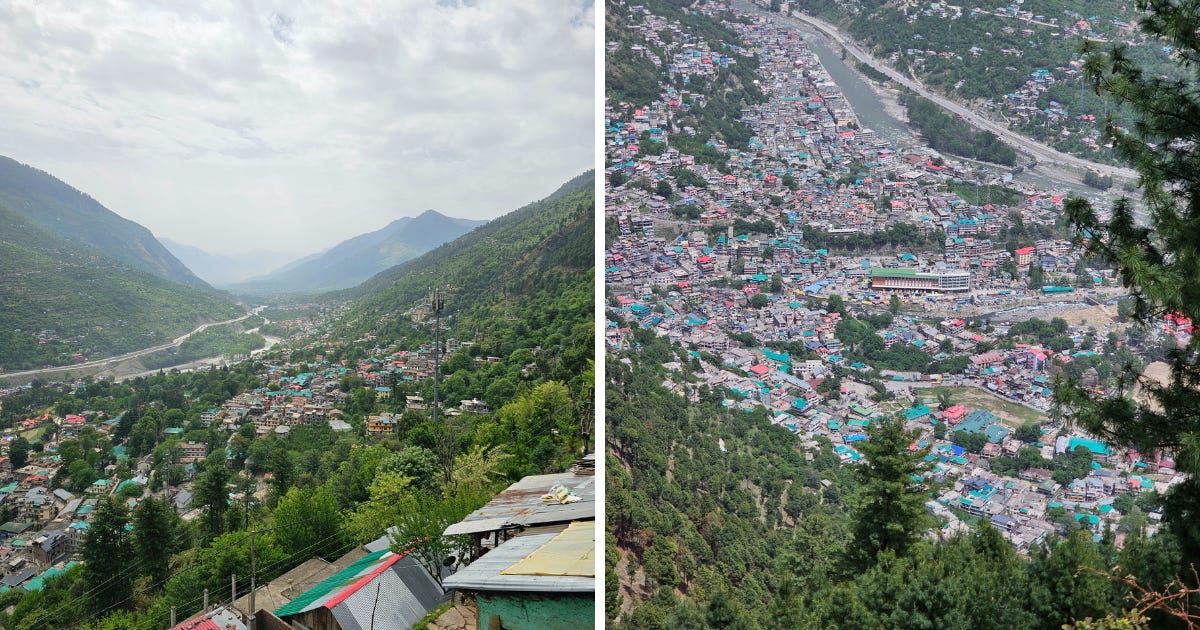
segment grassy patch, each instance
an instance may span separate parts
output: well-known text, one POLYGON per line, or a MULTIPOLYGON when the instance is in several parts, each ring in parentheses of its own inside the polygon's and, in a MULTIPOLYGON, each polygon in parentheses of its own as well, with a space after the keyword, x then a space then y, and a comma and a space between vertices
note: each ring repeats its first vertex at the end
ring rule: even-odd
POLYGON ((431 611, 423 618, 413 626, 412 630, 426 630, 429 624, 434 621, 453 606, 453 601, 448 601, 431 611))
POLYGON ((948 509, 961 521, 966 524, 973 527, 979 522, 980 517, 971 514, 957 507, 949 507, 948 509))
POLYGON ((1039 411, 1011 401, 1004 400, 997 396, 975 387, 933 387, 922 390, 918 397, 931 397, 936 398, 941 392, 950 392, 951 404, 962 404, 967 408, 968 412, 977 409, 985 409, 996 415, 1005 424, 1014 428, 1031 421, 1044 422, 1048 419, 1046 415, 1039 411))
POLYGON ((1026 196, 1022 192, 1008 187, 992 185, 985 185, 981 186, 971 183, 951 184, 950 189, 963 200, 971 204, 981 205, 988 203, 1010 206, 1016 206, 1026 196))

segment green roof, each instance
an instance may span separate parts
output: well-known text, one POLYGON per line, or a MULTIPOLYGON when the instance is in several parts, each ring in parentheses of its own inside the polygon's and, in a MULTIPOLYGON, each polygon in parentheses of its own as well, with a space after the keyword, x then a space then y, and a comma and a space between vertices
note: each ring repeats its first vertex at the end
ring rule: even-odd
POLYGON ((906 418, 909 420, 913 420, 932 413, 929 407, 925 405, 920 405, 906 411, 906 418))
POLYGON ((762 349, 763 353, 765 357, 774 361, 785 363, 791 363, 791 358, 788 353, 777 353, 767 349, 762 349))
POLYGON ((328 578, 282 607, 274 611, 274 615, 281 618, 290 615, 301 613, 317 601, 322 599, 336 589, 342 588, 357 581, 363 571, 378 561, 385 555, 391 552, 387 549, 368 554, 344 569, 328 578))
POLYGON ((873 277, 915 277, 917 274, 916 270, 911 268, 872 268, 869 274, 873 277))
POLYGON ((911 268, 872 268, 870 271, 870 277, 905 278, 936 278, 936 274, 920 273, 915 269, 911 268))

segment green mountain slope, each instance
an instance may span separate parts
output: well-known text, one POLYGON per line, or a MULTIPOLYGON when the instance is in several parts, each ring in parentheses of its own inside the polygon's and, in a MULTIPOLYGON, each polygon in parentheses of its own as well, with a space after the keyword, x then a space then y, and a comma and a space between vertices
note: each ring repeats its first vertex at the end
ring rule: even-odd
POLYGON ((90 359, 122 353, 168 341, 203 322, 227 319, 241 312, 237 306, 214 291, 164 279, 109 258, 96 249, 59 238, 37 227, 16 213, 0 205, 0 368, 12 370, 71 363, 77 354, 90 359))
POLYGON ((197 285, 205 284, 163 246, 145 227, 117 215, 89 196, 45 172, 0 155, 0 204, 34 225, 71 243, 90 247, 130 267, 167 279, 197 285))
POLYGON ((517 348, 543 347, 555 355, 561 352, 565 370, 577 372, 592 354, 594 251, 594 171, 590 171, 574 179, 543 200, 525 206, 432 251, 378 275, 358 287, 330 296, 358 301, 344 321, 347 334, 358 335, 372 333, 382 338, 421 337, 431 334, 425 328, 415 326, 410 315, 414 307, 427 300, 431 287, 445 287, 447 298, 447 318, 454 332, 494 341, 485 345, 491 355, 506 356, 517 348))

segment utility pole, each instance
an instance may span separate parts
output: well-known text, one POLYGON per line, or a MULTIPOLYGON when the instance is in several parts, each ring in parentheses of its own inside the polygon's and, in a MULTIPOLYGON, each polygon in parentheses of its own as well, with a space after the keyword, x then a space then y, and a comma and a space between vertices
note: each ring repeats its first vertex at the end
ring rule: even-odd
POLYGON ((433 422, 436 424, 438 415, 439 405, 440 360, 441 343, 440 338, 440 317, 445 305, 445 298, 440 289, 434 288, 432 294, 431 307, 435 315, 434 374, 434 399, 432 417, 433 422))
POLYGON ((255 590, 256 588, 256 565, 255 544, 256 536, 259 532, 256 530, 251 532, 251 568, 248 619, 249 623, 248 626, 249 630, 256 630, 255 590))
MULTIPOLYGON (((250 579, 250 587, 248 611, 248 630, 256 630, 255 603, 256 579, 256 535, 291 525, 297 523, 284 523, 273 526, 250 531, 250 565, 251 570, 250 579)), ((236 575, 230 577, 233 579, 233 593, 234 601, 236 601, 236 575)))
MULTIPOLYGON (((437 426, 440 407, 439 387, 440 379, 440 362, 441 354, 440 321, 441 315, 445 308, 445 297, 440 288, 434 288, 431 297, 431 308, 435 316, 434 373, 434 397, 431 417, 433 424, 437 426)), ((441 428, 441 434, 438 440, 438 456, 443 467, 443 479, 445 486, 449 487, 451 481, 453 466, 453 437, 450 432, 448 420, 441 428)))

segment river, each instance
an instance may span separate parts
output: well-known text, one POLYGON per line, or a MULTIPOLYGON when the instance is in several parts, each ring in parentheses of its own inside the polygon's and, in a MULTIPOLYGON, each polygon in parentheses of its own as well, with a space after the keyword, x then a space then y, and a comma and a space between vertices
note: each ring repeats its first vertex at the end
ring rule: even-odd
MULTIPOLYGON (((259 313, 266 307, 259 306, 240 317, 226 321, 206 324, 199 326, 191 332, 177 338, 169 343, 128 353, 115 357, 79 364, 4 374, 0 374, 0 383, 13 384, 27 383, 36 378, 50 378, 54 380, 69 381, 79 377, 110 378, 119 381, 158 373, 160 369, 146 370, 139 359, 178 346, 189 337, 211 327, 237 322, 259 313)), ((228 360, 223 355, 195 360, 161 369, 187 371, 203 367, 228 364, 228 360)), ((282 341, 279 337, 263 335, 266 343, 264 347, 251 352, 251 356, 257 356, 271 349, 282 341)), ((246 332, 255 333, 261 329, 255 328, 246 332)), ((264 325, 271 322, 264 318, 264 325)))
MULTIPOLYGON (((876 132, 878 136, 898 145, 925 145, 912 131, 905 122, 889 113, 875 87, 869 83, 858 70, 850 66, 849 61, 841 59, 841 47, 814 29, 796 20, 773 15, 772 19, 782 19, 802 37, 816 55, 855 112, 862 127, 876 132)), ((1012 177, 1014 181, 1049 192, 1079 195, 1100 202, 1102 207, 1107 207, 1114 197, 1098 191, 1068 177, 1058 177, 1040 169, 1025 171, 1012 177)), ((743 11, 749 10, 761 16, 765 13, 742 2, 736 2, 735 6, 743 11)), ((1003 167, 986 166, 1003 174, 1003 167)))

